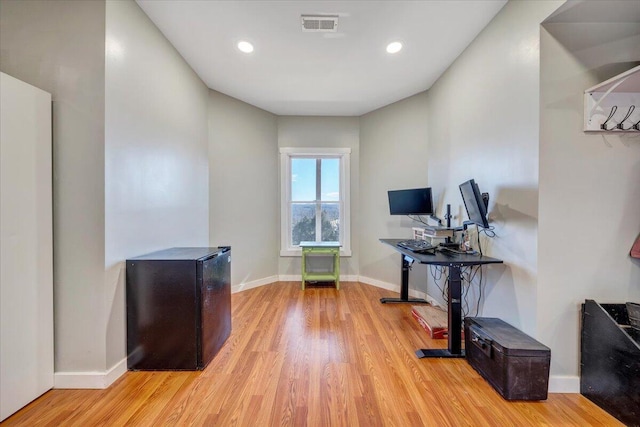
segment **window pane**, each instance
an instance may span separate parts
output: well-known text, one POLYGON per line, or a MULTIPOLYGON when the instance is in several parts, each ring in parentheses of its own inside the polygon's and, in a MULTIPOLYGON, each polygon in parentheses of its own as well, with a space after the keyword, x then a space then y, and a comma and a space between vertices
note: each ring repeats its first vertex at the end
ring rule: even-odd
POLYGON ((322 237, 321 241, 332 241, 330 242, 339 241, 339 220, 340 216, 339 205, 338 203, 323 203, 321 206, 321 229, 322 237))
POLYGON ((291 193, 292 201, 312 201, 316 200, 316 159, 300 158, 291 158, 291 193))
POLYGON ((316 205, 309 203, 293 203, 291 206, 292 241, 292 245, 296 246, 302 241, 316 241, 316 205))
POLYGON ((339 194, 340 166, 340 159, 329 159, 321 159, 321 201, 336 201, 340 200, 339 194))

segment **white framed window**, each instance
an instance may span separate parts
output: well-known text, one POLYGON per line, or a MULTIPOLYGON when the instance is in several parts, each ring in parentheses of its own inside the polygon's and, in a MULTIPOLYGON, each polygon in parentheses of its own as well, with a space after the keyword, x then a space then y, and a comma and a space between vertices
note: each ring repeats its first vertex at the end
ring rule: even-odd
POLYGON ((350 237, 350 148, 280 148, 281 168, 281 256, 301 256, 301 251, 299 245, 300 241, 338 241, 341 245, 341 256, 351 256, 350 237))

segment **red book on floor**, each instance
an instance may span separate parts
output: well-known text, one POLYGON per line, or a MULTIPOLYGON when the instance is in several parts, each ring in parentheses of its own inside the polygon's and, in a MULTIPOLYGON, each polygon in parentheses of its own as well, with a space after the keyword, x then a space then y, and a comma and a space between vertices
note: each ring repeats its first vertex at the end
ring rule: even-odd
POLYGON ((427 305, 422 306, 413 306, 411 311, 412 315, 429 335, 433 339, 443 339, 447 337, 448 331, 448 319, 447 312, 433 306, 427 305))

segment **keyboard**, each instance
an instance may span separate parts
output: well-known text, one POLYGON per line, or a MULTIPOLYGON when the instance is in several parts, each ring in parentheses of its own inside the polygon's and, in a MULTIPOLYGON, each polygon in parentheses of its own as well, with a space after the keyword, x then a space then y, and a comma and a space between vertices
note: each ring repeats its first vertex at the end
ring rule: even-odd
POLYGON ((432 251, 437 247, 424 240, 405 240, 397 243, 397 246, 407 249, 413 252, 420 253, 428 252, 432 251))

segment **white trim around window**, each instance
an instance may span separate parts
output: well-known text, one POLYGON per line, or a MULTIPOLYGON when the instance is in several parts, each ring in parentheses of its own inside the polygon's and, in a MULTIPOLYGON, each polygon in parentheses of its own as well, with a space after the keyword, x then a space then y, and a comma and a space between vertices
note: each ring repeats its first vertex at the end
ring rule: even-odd
POLYGON ((289 207, 291 203, 291 158, 340 158, 340 224, 339 231, 341 247, 341 256, 351 256, 350 233, 350 148, 312 148, 280 147, 281 207, 281 241, 280 256, 301 256, 301 250, 299 246, 293 246, 291 235, 292 230, 291 221, 291 211, 289 207))

